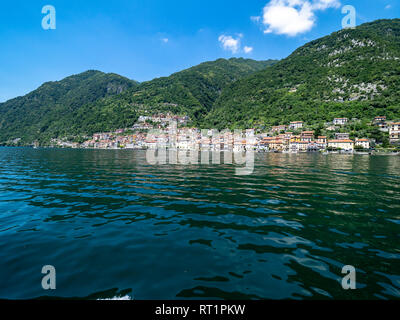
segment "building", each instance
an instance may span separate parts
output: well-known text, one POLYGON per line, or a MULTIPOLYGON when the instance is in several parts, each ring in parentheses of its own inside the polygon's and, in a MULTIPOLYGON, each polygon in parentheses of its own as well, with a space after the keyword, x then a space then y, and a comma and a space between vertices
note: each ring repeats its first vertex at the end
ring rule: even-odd
POLYGON ((395 144, 396 144, 400 143, 400 122, 396 122, 391 124, 390 123, 389 131, 389 135, 390 143, 395 144))
POLYGON ((314 131, 303 131, 300 135, 301 141, 306 142, 310 142, 314 140, 314 131))
POLYGON ((386 122, 386 118, 387 120, 386 116, 377 116, 378 117, 375 117, 373 122, 375 123, 373 124, 383 123, 381 122, 386 122))
POLYGON ((319 136, 318 138, 317 136, 316 143, 319 149, 326 149, 327 145, 327 137, 325 136, 319 136))
POLYGON ((354 143, 353 141, 348 139, 344 140, 339 140, 335 139, 337 140, 329 140, 328 143, 328 148, 331 148, 337 150, 353 151, 354 149, 354 143))
POLYGON ((309 142, 305 141, 302 141, 298 142, 298 151, 301 152, 305 152, 309 150, 309 142))
POLYGON ((380 130, 380 131, 384 132, 388 132, 389 131, 389 127, 386 120, 386 116, 377 116, 379 117, 375 117, 373 123, 374 125, 379 126, 380 130))
POLYGON ((283 131, 286 131, 287 127, 286 125, 281 125, 277 126, 273 126, 271 132, 273 133, 277 132, 279 133, 283 131))
POLYGON ((358 147, 366 150, 370 149, 370 141, 367 139, 357 139, 355 142, 355 147, 358 147))
POLYGON ((336 118, 333 120, 333 124, 336 125, 344 125, 348 123, 348 118, 336 118))
POLYGON ((276 137, 267 137, 263 139, 260 144, 267 149, 273 151, 280 151, 284 149, 284 141, 276 137))
POLYGON ((335 139, 338 140, 348 140, 350 138, 350 134, 348 133, 335 133, 335 139))
POLYGON ((295 121, 290 123, 289 128, 290 130, 294 130, 301 129, 303 126, 303 121, 295 121))

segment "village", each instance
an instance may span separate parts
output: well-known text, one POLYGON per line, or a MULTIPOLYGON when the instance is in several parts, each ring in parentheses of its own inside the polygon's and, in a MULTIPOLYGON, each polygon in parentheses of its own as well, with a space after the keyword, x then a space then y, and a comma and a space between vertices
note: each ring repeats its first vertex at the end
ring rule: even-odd
MULTIPOLYGON (((189 117, 166 114, 160 114, 152 116, 141 116, 132 128, 120 129, 113 132, 97 133, 82 144, 59 140, 52 140, 53 144, 58 147, 105 149, 149 149, 166 148, 186 150, 229 151, 237 152, 246 151, 295 153, 304 152, 315 152, 352 153, 357 152, 369 153, 377 143, 374 139, 360 138, 351 139, 350 133, 343 132, 350 121, 357 121, 356 119, 336 118, 331 122, 325 123, 324 131, 330 131, 330 138, 325 135, 317 135, 315 130, 309 130, 307 124, 302 121, 293 121, 286 125, 273 126, 266 132, 257 132, 253 129, 232 132, 228 130, 221 131, 200 129, 186 126, 190 121, 189 117)), ((400 145, 400 122, 388 121, 384 115, 373 119, 371 125, 387 136, 391 145, 400 145)))

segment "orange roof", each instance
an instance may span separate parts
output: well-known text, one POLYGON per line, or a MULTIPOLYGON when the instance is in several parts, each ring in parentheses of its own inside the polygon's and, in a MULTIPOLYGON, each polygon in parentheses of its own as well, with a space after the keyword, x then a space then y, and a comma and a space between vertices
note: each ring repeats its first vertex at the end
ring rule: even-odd
POLYGON ((367 139, 359 139, 355 142, 369 142, 369 140, 367 139))
POLYGON ((319 136, 318 139, 326 139, 328 137, 324 136, 319 136))

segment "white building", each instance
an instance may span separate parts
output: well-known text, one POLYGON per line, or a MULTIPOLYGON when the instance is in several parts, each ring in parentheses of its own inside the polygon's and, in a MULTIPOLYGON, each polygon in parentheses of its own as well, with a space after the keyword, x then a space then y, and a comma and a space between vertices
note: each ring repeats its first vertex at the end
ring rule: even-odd
POLYGON ((355 143, 355 146, 358 147, 363 147, 361 148, 368 150, 366 149, 370 149, 370 141, 367 139, 357 139, 355 143))
POLYGON ((344 125, 348 123, 348 118, 336 118, 333 120, 333 124, 336 125, 344 125))
POLYGON ((301 129, 303 126, 303 121, 295 121, 290 123, 289 128, 290 130, 294 130, 301 129))
POLYGON ((329 140, 328 143, 328 147, 333 149, 349 151, 353 151, 354 149, 354 142, 351 140, 329 140))
POLYGON ((400 122, 396 122, 391 124, 390 123, 389 132, 390 143, 399 143, 400 141, 400 122))

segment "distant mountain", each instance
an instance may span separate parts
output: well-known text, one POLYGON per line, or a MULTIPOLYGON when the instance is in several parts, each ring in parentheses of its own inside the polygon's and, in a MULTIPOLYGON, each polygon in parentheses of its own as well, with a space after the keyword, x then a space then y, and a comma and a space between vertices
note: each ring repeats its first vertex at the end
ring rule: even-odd
MULTIPOLYGON (((80 134, 85 132, 84 128, 94 122, 103 127, 110 125, 118 126, 124 122, 114 116, 114 110, 101 110, 91 107, 97 100, 119 94, 130 88, 138 87, 137 83, 128 79, 115 74, 107 74, 97 71, 88 71, 80 74, 71 76, 59 81, 45 83, 36 90, 22 97, 16 98, 0 104, 0 142, 5 142, 15 139, 21 139, 21 143, 30 143, 38 139, 44 140, 60 136, 64 137, 73 134, 80 134)), ((125 110, 124 115, 128 118, 136 117, 134 110, 125 110)))
POLYGON ((257 124, 272 125, 297 120, 312 122, 331 120, 337 116, 364 118, 370 118, 377 115, 385 115, 389 118, 400 118, 400 19, 381 20, 365 24, 353 29, 347 29, 336 32, 329 36, 313 41, 298 49, 286 59, 282 60, 271 67, 235 82, 226 88, 215 102, 212 110, 205 119, 204 125, 222 127, 249 127, 257 124))

